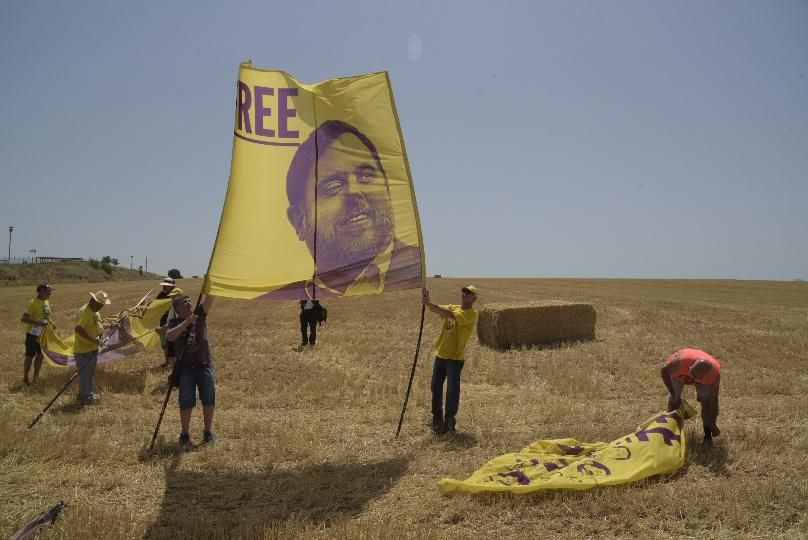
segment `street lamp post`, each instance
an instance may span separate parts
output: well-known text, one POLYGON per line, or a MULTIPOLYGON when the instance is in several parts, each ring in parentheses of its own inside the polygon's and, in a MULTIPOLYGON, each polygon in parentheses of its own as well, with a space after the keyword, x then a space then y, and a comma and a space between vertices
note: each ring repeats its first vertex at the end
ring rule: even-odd
POLYGON ((13 225, 8 227, 9 232, 9 236, 8 257, 8 262, 11 263, 11 249, 12 233, 14 229, 13 225))

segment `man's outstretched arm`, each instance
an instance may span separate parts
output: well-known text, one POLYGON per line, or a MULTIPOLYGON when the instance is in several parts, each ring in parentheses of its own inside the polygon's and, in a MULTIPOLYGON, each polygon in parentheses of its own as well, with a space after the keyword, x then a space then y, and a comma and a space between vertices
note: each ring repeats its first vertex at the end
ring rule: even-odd
POLYGON ((427 307, 431 311, 446 319, 450 318, 455 319, 454 313, 450 310, 440 306, 431 302, 429 292, 425 287, 422 291, 423 297, 422 301, 423 305, 427 307))

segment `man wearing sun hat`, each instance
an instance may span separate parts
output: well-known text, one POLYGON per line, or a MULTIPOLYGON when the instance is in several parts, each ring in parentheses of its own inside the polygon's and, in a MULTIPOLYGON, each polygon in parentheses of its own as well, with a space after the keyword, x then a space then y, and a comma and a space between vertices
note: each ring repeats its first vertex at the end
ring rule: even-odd
POLYGON ((448 432, 456 433, 456 416, 459 407, 460 393, 460 376, 464 363, 465 349, 477 320, 477 312, 472 307, 478 296, 478 290, 473 284, 461 288, 461 304, 437 305, 431 302, 428 289, 423 289, 423 304, 431 311, 439 315, 443 320, 443 327, 435 345, 436 356, 434 361, 431 386, 432 396, 432 431, 437 434, 448 432), (445 415, 443 407, 443 391, 444 381, 447 381, 445 415))
MULTIPOLYGON (((163 367, 171 367, 175 359, 176 355, 174 343, 166 339, 165 334, 168 321, 177 316, 172 304, 172 305, 166 313, 161 317, 158 334, 160 339, 161 348, 163 349, 165 360, 163 367)), ((159 285, 163 288, 157 295, 156 299, 174 298, 183 294, 182 289, 176 286, 176 281, 172 278, 166 276, 159 285)))
POLYGON ((26 311, 22 316, 21 322, 28 325, 25 340, 25 355, 23 384, 30 385, 29 374, 32 363, 34 367, 33 382, 37 383, 43 359, 39 342, 39 338, 47 325, 51 323, 51 309, 49 303, 49 299, 54 288, 45 282, 36 287, 37 297, 31 300, 26 311))
POLYGON ((96 403, 99 399, 99 395, 93 392, 92 383, 96 368, 97 358, 103 332, 100 313, 103 306, 111 304, 108 294, 102 290, 91 294, 88 302, 77 311, 76 319, 74 348, 76 365, 79 373, 79 388, 78 401, 85 405, 96 403))

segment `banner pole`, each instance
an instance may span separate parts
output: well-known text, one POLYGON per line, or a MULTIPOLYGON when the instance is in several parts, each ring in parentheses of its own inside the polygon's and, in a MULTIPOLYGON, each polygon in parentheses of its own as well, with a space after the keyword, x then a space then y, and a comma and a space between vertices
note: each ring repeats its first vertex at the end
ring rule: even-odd
POLYGON ((398 425, 395 436, 395 438, 398 438, 403 422, 413 382, 419 355, 424 325, 425 311, 425 305, 422 305, 420 324, 419 332, 412 366, 408 386, 406 392, 398 425))
MULTIPOLYGON (((410 186, 410 192, 413 203, 414 215, 417 226, 417 231, 419 243, 421 266, 421 281, 422 289, 426 289, 426 268, 425 249, 422 230, 421 231, 420 219, 412 174, 410 167, 400 121, 392 90, 392 86, 388 72, 384 71, 385 78, 387 83, 388 95, 395 120, 406 171, 410 186)), ((425 305, 422 304, 421 317, 419 328, 419 332, 409 381, 395 437, 398 438, 402 426, 415 373, 420 349, 424 325, 425 311, 425 305)))

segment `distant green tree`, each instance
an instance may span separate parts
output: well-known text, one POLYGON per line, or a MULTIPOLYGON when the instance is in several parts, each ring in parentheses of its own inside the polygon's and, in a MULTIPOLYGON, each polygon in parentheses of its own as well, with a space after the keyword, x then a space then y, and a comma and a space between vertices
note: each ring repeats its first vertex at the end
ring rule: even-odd
POLYGON ((173 279, 182 279, 182 276, 179 270, 175 268, 174 268, 168 271, 168 277, 172 278, 173 279))
POLYGON ((118 260, 111 257, 107 255, 107 256, 102 257, 100 266, 103 271, 109 275, 113 272, 113 265, 118 265, 118 260))

